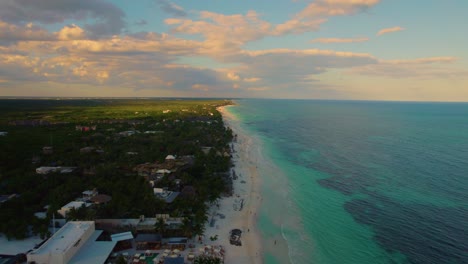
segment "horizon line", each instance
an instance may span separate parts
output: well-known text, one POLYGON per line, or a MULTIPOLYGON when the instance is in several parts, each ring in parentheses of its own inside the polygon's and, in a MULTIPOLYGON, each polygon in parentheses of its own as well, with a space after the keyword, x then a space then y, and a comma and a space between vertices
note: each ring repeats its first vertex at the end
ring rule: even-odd
POLYGON ((16 100, 14 99, 22 100, 58 100, 56 99, 65 100, 75 100, 110 99, 122 100, 127 99, 136 99, 140 100, 145 99, 163 99, 167 100, 172 99, 181 99, 188 100, 186 99, 199 100, 209 100, 213 99, 218 100, 279 100, 318 101, 335 101, 358 102, 394 102, 417 103, 468 103, 468 101, 427 101, 403 100, 361 99, 334 99, 312 98, 279 98, 241 97, 165 97, 131 96, 125 97, 121 96, 117 97, 99 96, 82 96, 84 97, 76 96, 0 96, 0 100, 16 100))

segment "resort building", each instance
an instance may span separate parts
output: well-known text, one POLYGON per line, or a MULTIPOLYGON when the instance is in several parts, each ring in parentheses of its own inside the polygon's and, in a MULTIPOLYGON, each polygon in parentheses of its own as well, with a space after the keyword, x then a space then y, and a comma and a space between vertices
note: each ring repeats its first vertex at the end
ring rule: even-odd
POLYGON ((92 204, 81 201, 72 201, 65 205, 59 210, 58 209, 58 213, 64 217, 66 217, 68 212, 72 209, 72 208, 77 209, 81 208, 83 206, 87 207, 91 205, 92 204))
POLYGON ((33 251, 27 254, 27 259, 28 263, 44 264, 51 263, 55 263, 59 264, 64 263, 76 264, 87 263, 104 263, 111 253, 116 243, 115 241, 95 241, 102 234, 102 230, 95 230, 95 223, 92 221, 71 221, 66 224, 41 246, 33 251))

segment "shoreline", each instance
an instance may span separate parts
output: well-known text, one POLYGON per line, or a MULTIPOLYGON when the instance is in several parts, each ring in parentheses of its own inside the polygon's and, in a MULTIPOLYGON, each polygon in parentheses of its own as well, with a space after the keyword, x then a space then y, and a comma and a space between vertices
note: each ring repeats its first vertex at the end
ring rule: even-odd
POLYGON ((252 139, 246 134, 234 123, 235 117, 231 114, 222 106, 216 109, 221 113, 224 124, 232 130, 234 135, 237 135, 237 140, 232 142, 234 149, 233 155, 233 170, 239 178, 233 180, 233 195, 229 197, 223 197, 218 202, 210 208, 210 214, 209 218, 215 220, 213 228, 208 222, 205 227, 204 243, 208 245, 222 245, 225 249, 224 264, 245 263, 263 263, 263 253, 260 234, 257 228, 257 220, 261 203, 260 186, 261 181, 258 173, 256 161, 252 160, 253 156, 251 152, 255 151, 252 139), (241 240, 242 246, 231 245, 229 241, 229 231, 235 228, 242 230, 241 240), (210 237, 218 236, 217 240, 211 242, 210 237))

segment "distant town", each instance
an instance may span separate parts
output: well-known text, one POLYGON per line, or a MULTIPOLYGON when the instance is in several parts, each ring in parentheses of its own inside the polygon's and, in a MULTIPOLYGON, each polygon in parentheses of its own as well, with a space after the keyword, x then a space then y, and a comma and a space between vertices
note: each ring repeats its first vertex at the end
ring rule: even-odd
POLYGON ((233 103, 227 100, 133 100, 129 99, 55 100, 0 100, 0 137, 0 240, 0 248, 13 247, 11 252, 0 252, 0 263, 222 263, 225 249, 219 245, 203 246, 205 224, 209 221, 208 209, 224 196, 231 196, 233 192, 232 141, 236 138, 230 128, 226 127, 217 108, 233 103), (30 240, 34 243, 21 243, 30 240))

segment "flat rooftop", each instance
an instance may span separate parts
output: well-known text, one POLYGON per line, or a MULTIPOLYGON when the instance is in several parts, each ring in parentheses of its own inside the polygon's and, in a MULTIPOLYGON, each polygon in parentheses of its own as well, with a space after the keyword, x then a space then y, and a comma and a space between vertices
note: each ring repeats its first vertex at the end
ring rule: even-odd
POLYGON ((62 207, 63 208, 78 208, 82 206, 84 204, 86 207, 86 203, 81 201, 72 201, 62 207))
POLYGON ((106 259, 109 257, 117 242, 118 241, 95 241, 100 236, 103 231, 101 230, 96 230, 91 236, 88 240, 72 259, 70 261, 68 264, 78 264, 101 263, 105 263, 106 259))
POLYGON ((82 237, 85 232, 94 226, 94 221, 71 221, 68 222, 40 247, 35 251, 34 251, 29 254, 44 254, 48 252, 55 254, 61 254, 74 245, 82 237))

